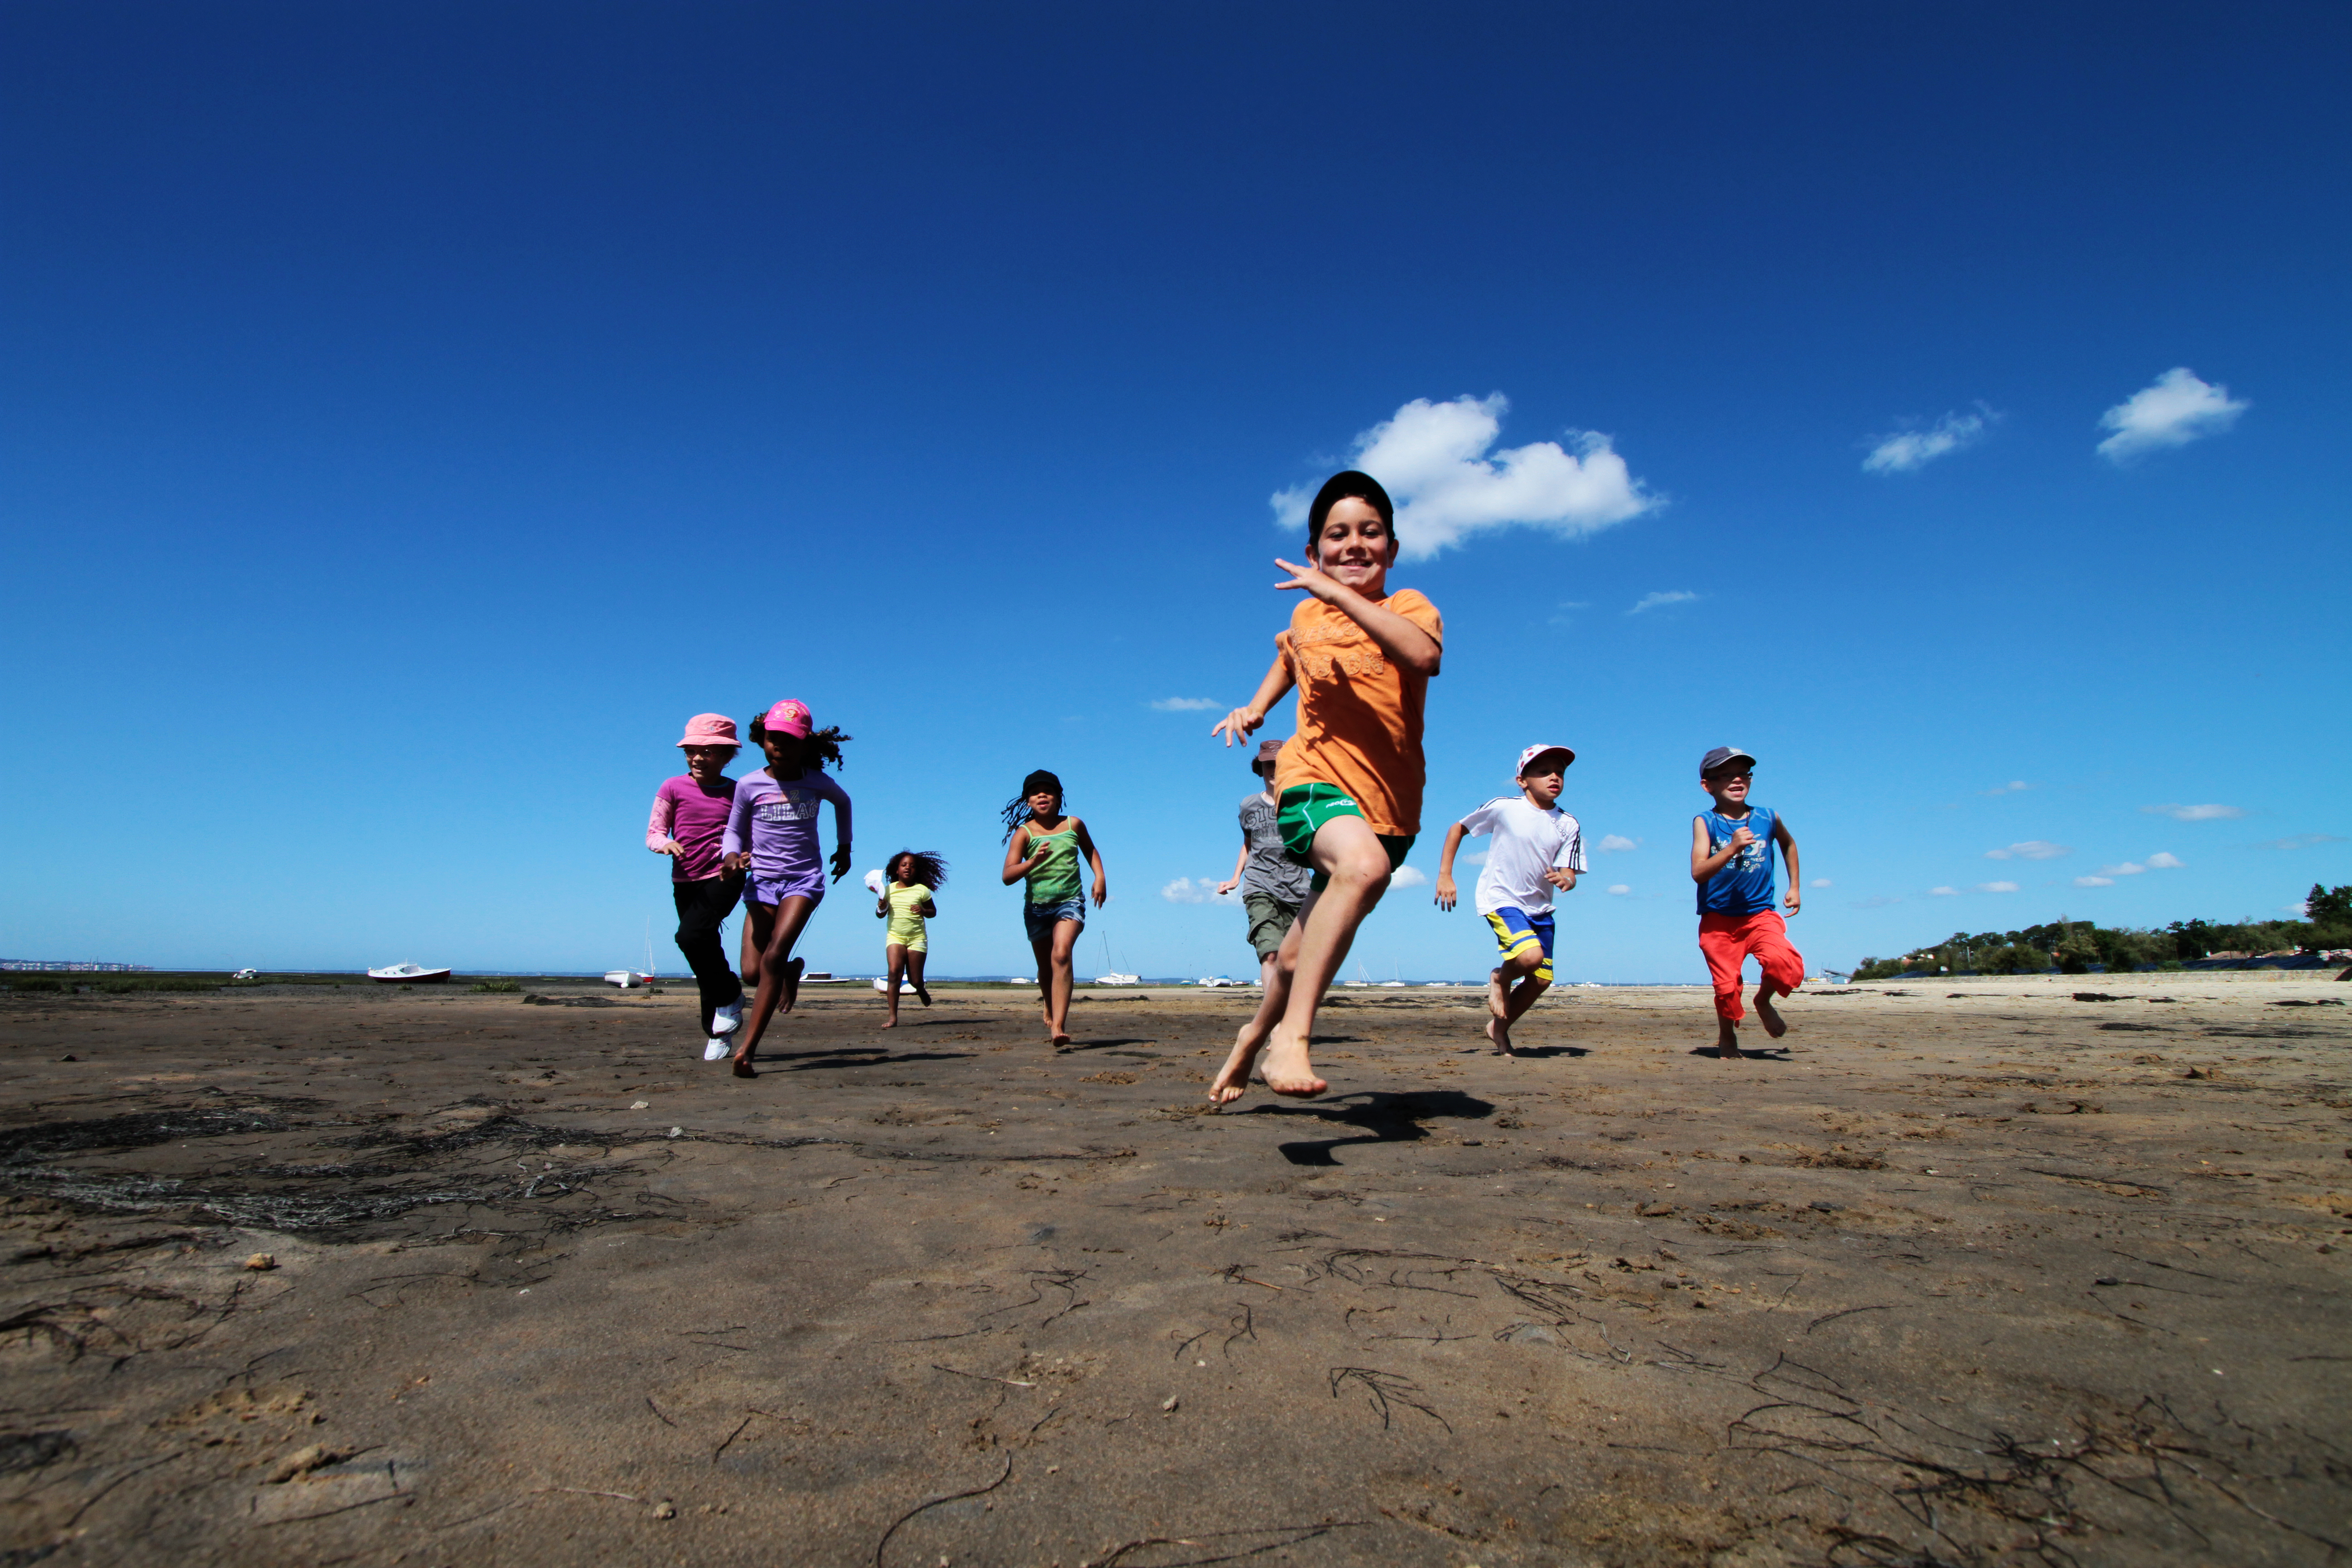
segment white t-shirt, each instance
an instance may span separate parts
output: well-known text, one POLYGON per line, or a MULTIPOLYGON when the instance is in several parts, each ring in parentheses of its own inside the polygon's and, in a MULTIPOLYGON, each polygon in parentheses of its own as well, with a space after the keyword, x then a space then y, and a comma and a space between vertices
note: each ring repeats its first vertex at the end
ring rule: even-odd
POLYGON ((1538 810, 1521 794, 1492 799, 1460 820, 1466 836, 1493 835, 1486 865, 1475 887, 1475 908, 1482 916, 1509 906, 1532 914, 1550 910, 1555 888, 1544 879, 1546 871, 1559 868, 1582 874, 1586 869, 1578 819, 1556 808, 1538 810))

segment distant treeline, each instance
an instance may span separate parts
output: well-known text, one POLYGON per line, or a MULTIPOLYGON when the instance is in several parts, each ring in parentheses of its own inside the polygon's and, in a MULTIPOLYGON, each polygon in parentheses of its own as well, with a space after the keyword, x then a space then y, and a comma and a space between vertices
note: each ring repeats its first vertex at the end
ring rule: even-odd
POLYGON ((1865 957, 1852 975, 1854 980, 1886 979, 1911 973, 2004 974, 2057 971, 2069 973, 2176 968, 2221 953, 2306 952, 2352 947, 2352 883, 2330 889, 2315 883, 2306 900, 2306 919, 2240 922, 2176 921, 2162 929, 2109 928, 2088 921, 2060 921, 2006 932, 1957 933, 1942 942, 1889 959, 1865 957))

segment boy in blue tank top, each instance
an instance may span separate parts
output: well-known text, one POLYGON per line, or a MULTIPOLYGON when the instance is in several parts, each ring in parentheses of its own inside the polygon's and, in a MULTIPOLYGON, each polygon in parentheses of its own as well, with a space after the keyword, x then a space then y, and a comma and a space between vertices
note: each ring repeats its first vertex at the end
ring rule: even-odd
POLYGON ((1717 1055, 1727 1061, 1740 1057, 1736 1026, 1743 1017, 1741 969, 1746 956, 1757 957, 1760 973, 1755 1008, 1769 1037, 1780 1038, 1788 1026, 1770 1003, 1774 995, 1794 993, 1803 978, 1803 959, 1787 941, 1784 919, 1775 906, 1772 846, 1777 842, 1787 863, 1790 885, 1784 901, 1790 915, 1800 911, 1801 900, 1798 848, 1786 825, 1773 810, 1753 805, 1748 800, 1755 759, 1740 748, 1718 745, 1702 758, 1701 781, 1714 805, 1694 817, 1690 870, 1697 888, 1699 942, 1709 971, 1718 1024, 1717 1055))

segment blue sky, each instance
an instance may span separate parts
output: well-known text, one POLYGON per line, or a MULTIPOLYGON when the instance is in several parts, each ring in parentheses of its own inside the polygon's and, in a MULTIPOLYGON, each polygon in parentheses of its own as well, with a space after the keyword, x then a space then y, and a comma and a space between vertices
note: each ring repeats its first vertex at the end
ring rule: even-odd
MULTIPOLYGON (((640 959, 649 919, 663 968, 663 864, 641 847, 685 717, 797 696, 856 736, 841 779, 858 801, 860 866, 906 844, 945 850, 940 973, 1026 972, 1015 891, 999 888, 993 812, 1029 767, 1058 770, 1105 849, 1115 896, 1082 949, 1082 969, 1244 973, 1240 911, 1162 895, 1224 873, 1249 778, 1206 734, 1213 711, 1244 699, 1291 605, 1271 558, 1297 547, 1272 499, 1346 462, 1406 409, 1384 453, 1421 463, 1423 540, 1453 542, 1396 574, 1447 621, 1447 661, 1431 689, 1424 875, 1451 817, 1504 786, 1521 745, 1576 747, 1563 804, 1604 837, 1560 921, 1564 975, 1698 980, 1684 862, 1700 752, 1721 741, 1760 757, 1757 793, 1798 835, 1810 881, 1793 936, 1814 962, 1841 966, 1962 929, 2244 917, 2352 878, 2352 832, 2326 792, 2352 758, 2336 710, 2346 625, 2351 17, 2340 5, 1422 7, 108 5, 12 8, 0 19, 0 794, 19 837, 0 865, 0 955, 284 967, 596 968, 640 959), (1493 444, 1434 457, 1397 432, 1417 400, 1493 444)), ((1489 943, 1406 887, 1368 925, 1357 952, 1374 975, 1481 974, 1489 943)), ((804 949, 820 968, 870 970, 879 952, 869 904, 851 891, 823 910, 804 949)))

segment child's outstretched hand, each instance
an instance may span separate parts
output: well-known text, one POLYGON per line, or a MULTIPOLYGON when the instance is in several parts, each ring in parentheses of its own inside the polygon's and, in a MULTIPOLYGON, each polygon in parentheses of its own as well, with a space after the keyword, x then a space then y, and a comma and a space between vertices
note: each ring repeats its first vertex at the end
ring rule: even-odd
POLYGON ((1457 904, 1457 887, 1450 873, 1441 871, 1435 884, 1434 901, 1441 910, 1451 911, 1457 904))
POLYGON ((1291 574, 1292 581, 1276 584, 1277 591, 1305 591, 1328 604, 1342 590, 1342 585, 1314 565, 1299 565, 1276 558, 1276 564, 1283 571, 1291 574))
POLYGON ((852 850, 847 844, 839 845, 831 858, 832 879, 836 882, 851 868, 853 862, 852 850))
POLYGON ((1227 716, 1212 728, 1212 736, 1221 733, 1225 734, 1225 745, 1229 748, 1238 741, 1244 741, 1265 723, 1265 715, 1248 707, 1241 707, 1231 710, 1227 716))
POLYGON ((1801 890, 1792 885, 1784 896, 1784 900, 1789 914, 1793 915, 1801 911, 1801 890))

